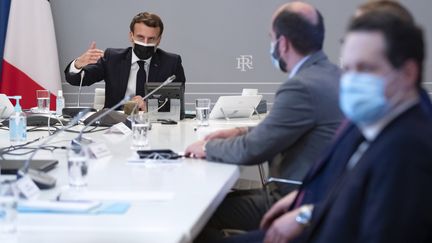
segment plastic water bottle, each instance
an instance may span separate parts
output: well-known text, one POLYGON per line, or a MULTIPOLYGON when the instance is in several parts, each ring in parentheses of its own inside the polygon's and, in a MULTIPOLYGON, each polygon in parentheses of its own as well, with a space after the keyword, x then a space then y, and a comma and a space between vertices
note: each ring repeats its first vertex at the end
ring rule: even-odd
POLYGON ((27 122, 25 113, 23 113, 21 107, 19 103, 21 96, 14 96, 12 97, 8 97, 11 98, 16 99, 16 104, 14 108, 14 113, 10 116, 9 120, 9 124, 10 140, 11 144, 19 144, 24 143, 27 139, 27 122))
POLYGON ((58 90, 56 101, 56 114, 58 115, 62 115, 62 111, 65 106, 65 99, 64 99, 62 90, 58 90))

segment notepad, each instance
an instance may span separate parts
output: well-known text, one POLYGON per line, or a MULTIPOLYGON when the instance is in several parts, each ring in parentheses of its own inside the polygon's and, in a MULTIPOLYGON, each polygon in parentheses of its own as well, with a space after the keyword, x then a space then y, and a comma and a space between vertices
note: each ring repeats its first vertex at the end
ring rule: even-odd
POLYGON ((91 215, 114 214, 123 214, 127 212, 131 205, 129 202, 107 202, 85 201, 26 201, 18 203, 17 211, 20 213, 47 214, 86 214, 91 215))
POLYGON ((97 201, 51 201, 33 200, 28 201, 20 201, 18 204, 18 212, 53 212, 74 213, 81 213, 88 212, 100 206, 102 204, 97 201))
POLYGON ((60 194, 58 198, 61 200, 86 200, 95 201, 93 200, 102 201, 168 201, 174 198, 174 192, 168 192, 150 191, 144 192, 122 191, 81 191, 77 192, 72 190, 70 191, 65 191, 60 194))

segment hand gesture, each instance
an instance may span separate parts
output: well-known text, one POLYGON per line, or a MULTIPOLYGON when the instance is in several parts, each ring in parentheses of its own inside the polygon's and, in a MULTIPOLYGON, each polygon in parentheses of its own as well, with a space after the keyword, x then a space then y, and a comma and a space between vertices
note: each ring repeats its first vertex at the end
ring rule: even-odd
POLYGON ((83 54, 75 60, 75 68, 80 69, 84 67, 89 64, 93 64, 97 62, 104 54, 104 51, 101 50, 96 48, 96 43, 93 41, 90 46, 88 50, 83 54))

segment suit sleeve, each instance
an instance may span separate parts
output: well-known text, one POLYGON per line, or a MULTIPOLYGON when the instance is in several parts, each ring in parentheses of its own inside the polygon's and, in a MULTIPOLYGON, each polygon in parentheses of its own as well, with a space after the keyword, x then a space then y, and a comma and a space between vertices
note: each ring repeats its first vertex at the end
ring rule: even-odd
POLYGON ((70 62, 64 71, 65 75, 66 81, 72 85, 77 86, 81 85, 80 84, 81 76, 81 72, 85 71, 85 74, 83 80, 83 86, 88 86, 93 84, 102 80, 104 80, 105 76, 105 66, 109 57, 109 49, 107 49, 104 54, 104 57, 100 58, 97 63, 93 64, 90 64, 84 67, 83 68, 80 73, 71 73, 69 72, 70 66, 71 65, 73 61, 70 62))
POLYGON ((244 135, 228 139, 218 139, 209 141, 206 145, 207 160, 214 161, 245 165, 251 165, 258 164, 270 159, 278 153, 292 146, 299 138, 310 130, 314 125, 316 120, 311 95, 306 87, 302 84, 300 80, 292 79, 283 84, 277 93, 271 111, 263 121, 256 127, 244 135))
POLYGON ((429 232, 432 227, 432 196, 429 191, 432 184, 432 166, 431 162, 432 152, 432 146, 426 146, 424 142, 416 142, 409 146, 405 146, 399 149, 387 150, 389 159, 384 161, 375 161, 380 164, 376 172, 370 175, 370 182, 367 186, 367 199, 364 203, 363 216, 359 229, 359 242, 368 242, 372 243, 385 242, 430 242, 431 236, 429 232))
POLYGON ((175 71, 176 78, 175 82, 180 82, 185 83, 186 80, 183 67, 182 64, 182 60, 180 56, 179 56, 177 60, 175 71))

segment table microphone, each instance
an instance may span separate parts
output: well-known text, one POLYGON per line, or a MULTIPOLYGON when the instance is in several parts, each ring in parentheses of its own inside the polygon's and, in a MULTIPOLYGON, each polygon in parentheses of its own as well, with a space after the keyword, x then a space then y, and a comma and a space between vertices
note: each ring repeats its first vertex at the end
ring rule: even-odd
POLYGON ((93 115, 92 116, 96 115, 97 116, 90 120, 80 132, 77 138, 76 138, 71 142, 80 145, 83 139, 83 134, 86 129, 93 124, 98 121, 105 116, 114 111, 114 110, 122 105, 131 99, 131 97, 130 95, 126 95, 122 100, 112 107, 108 109, 104 110, 103 109, 101 113, 96 113, 93 115))
POLYGON ((151 96, 153 94, 161 88, 174 81, 176 77, 176 75, 171 75, 173 76, 168 77, 162 84, 153 90, 148 94, 141 99, 144 100, 151 96))
MULTIPOLYGON (((177 75, 173 75, 169 77, 159 86, 143 97, 142 100, 145 100, 152 95, 161 88, 169 84, 175 80, 176 76, 177 75)), ((132 114, 134 114, 136 107, 137 109, 137 104, 136 104, 133 109, 131 113, 132 114)))
POLYGON ((19 169, 17 173, 19 178, 24 176, 27 174, 33 179, 40 189, 46 189, 51 188, 55 186, 55 178, 41 171, 34 171, 30 169, 30 162, 34 157, 38 150, 39 150, 46 144, 50 141, 60 133, 76 125, 83 116, 91 110, 89 109, 84 109, 77 114, 69 123, 67 126, 65 126, 49 137, 37 147, 31 155, 25 162, 23 168, 19 169))
POLYGON ((62 113, 64 116, 75 117, 79 112, 83 110, 88 109, 91 111, 97 111, 93 108, 89 107, 82 107, 80 104, 80 99, 82 87, 83 79, 85 74, 85 70, 83 69, 80 74, 80 83, 78 93, 78 97, 77 106, 75 107, 66 107, 62 109, 62 113))
MULTIPOLYGON (((97 122, 99 126, 111 126, 116 124, 122 122, 128 125, 127 115, 122 113, 118 112, 111 108, 110 109, 106 108, 104 109, 99 111, 87 118, 84 122, 85 125, 88 126, 97 122), (100 114, 105 114, 101 117, 100 114)), ((176 77, 177 76, 173 75, 168 78, 159 86, 148 94, 142 98, 144 100, 151 96, 155 92, 166 85, 172 82, 176 77)), ((116 109, 119 105, 126 103, 123 101, 119 101, 123 103, 115 105, 116 109)), ((132 115, 135 110, 137 106, 135 105, 133 110, 132 111, 132 115)))

